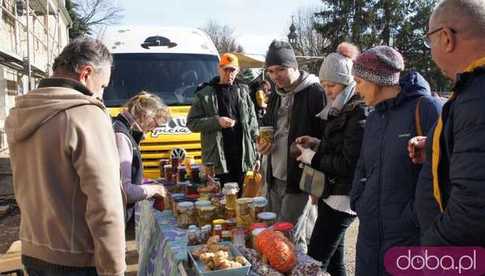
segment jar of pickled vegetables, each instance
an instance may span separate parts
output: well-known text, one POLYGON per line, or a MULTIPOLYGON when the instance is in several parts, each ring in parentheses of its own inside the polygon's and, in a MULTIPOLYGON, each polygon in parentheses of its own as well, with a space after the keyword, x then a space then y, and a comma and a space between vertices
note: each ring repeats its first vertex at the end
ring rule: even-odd
POLYGON ((176 219, 177 223, 178 226, 185 229, 190 225, 195 224, 193 213, 194 213, 194 203, 185 201, 183 202, 178 203, 177 208, 177 215, 176 219))
POLYGON ((206 206, 198 208, 198 225, 202 227, 203 225, 210 224, 213 219, 215 215, 215 207, 211 205, 207 206, 206 206))

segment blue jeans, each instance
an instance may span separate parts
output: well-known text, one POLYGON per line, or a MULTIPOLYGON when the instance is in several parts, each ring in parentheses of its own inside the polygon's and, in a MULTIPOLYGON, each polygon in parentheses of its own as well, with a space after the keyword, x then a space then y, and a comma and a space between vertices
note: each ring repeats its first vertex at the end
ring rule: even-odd
POLYGON ((321 262, 322 262, 322 269, 333 276, 346 276, 346 272, 344 260, 344 238, 346 229, 349 227, 355 218, 355 216, 342 212, 333 209, 321 200, 319 200, 318 207, 318 216, 312 235, 309 246, 308 255, 321 262))

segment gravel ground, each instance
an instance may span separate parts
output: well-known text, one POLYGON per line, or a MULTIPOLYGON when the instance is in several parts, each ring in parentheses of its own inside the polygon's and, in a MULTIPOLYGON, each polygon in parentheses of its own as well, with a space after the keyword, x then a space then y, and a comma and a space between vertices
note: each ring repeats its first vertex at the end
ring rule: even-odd
POLYGON ((18 235, 20 220, 20 214, 18 208, 13 208, 8 214, 0 218, 0 254, 5 253, 13 242, 19 239, 18 235))

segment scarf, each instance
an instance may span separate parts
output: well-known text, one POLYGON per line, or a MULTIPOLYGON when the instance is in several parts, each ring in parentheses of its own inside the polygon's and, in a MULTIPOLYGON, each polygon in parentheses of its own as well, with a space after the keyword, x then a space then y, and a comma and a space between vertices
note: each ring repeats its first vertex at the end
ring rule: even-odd
POLYGON ((355 95, 355 88, 356 84, 353 80, 349 85, 347 85, 345 89, 332 101, 329 98, 328 101, 329 101, 322 111, 315 116, 319 117, 323 120, 328 120, 329 115, 337 116, 347 102, 355 95))

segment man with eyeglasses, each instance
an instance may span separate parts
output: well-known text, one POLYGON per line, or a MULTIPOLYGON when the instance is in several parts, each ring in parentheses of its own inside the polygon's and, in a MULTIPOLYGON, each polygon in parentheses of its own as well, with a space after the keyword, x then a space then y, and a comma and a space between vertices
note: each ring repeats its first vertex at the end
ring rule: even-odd
POLYGON ((442 114, 427 139, 416 144, 415 154, 410 154, 414 161, 419 161, 426 145, 426 158, 417 188, 416 201, 416 209, 422 233, 422 245, 485 246, 485 75, 485 0, 443 0, 436 6, 429 21, 429 31, 426 35, 426 44, 431 48, 432 58, 442 72, 454 82, 453 94, 443 108, 442 114))
POLYGON ((219 65, 219 75, 210 82, 202 85, 195 94, 193 102, 187 118, 187 127, 194 132, 201 132, 202 159, 205 164, 214 163, 216 174, 220 179, 222 184, 229 182, 237 182, 240 187, 240 195, 242 191, 242 184, 245 173, 259 164, 256 160, 256 148, 255 144, 258 133, 258 125, 253 103, 250 97, 248 86, 237 81, 236 77, 239 72, 239 62, 237 56, 226 52, 221 58, 219 65))

